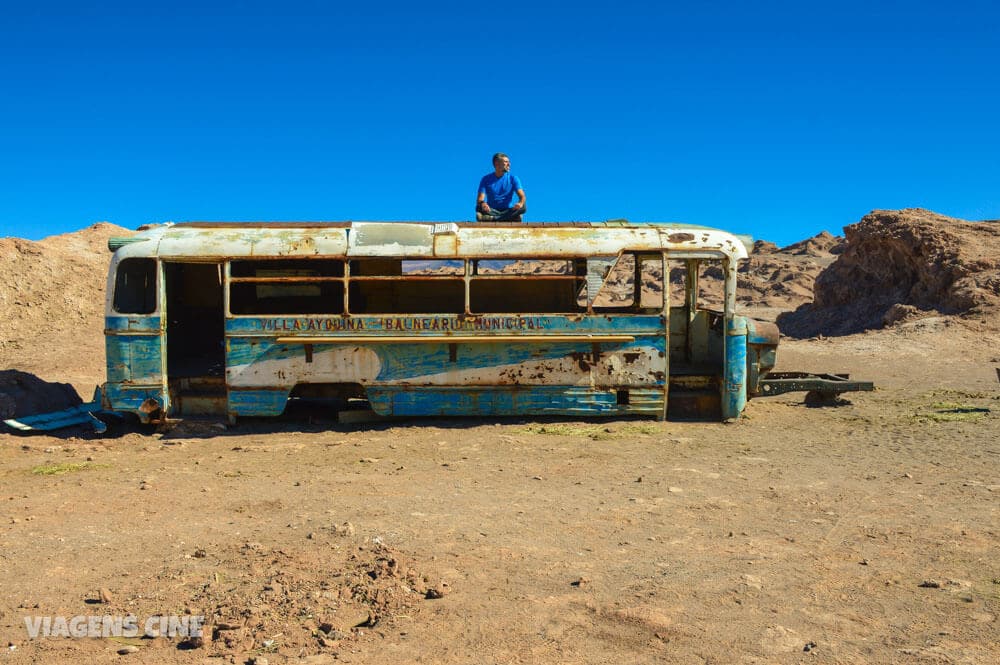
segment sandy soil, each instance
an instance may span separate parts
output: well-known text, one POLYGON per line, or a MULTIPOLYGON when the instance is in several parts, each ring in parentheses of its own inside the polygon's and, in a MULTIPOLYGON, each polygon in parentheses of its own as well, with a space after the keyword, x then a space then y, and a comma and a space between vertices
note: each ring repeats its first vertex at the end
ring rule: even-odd
MULTIPOLYGON (((971 328, 952 317, 929 317, 846 337, 782 341, 779 370, 845 371, 875 381, 879 388, 837 408, 806 408, 797 394, 754 400, 736 424, 482 419, 422 420, 346 426, 307 410, 279 420, 245 420, 230 430, 217 423, 189 422, 163 432, 124 431, 100 440, 79 431, 28 437, 0 431, 0 663, 116 662, 173 663, 387 663, 991 663, 1000 661, 1000 382, 1000 334, 971 328), (187 614, 209 616, 209 636, 201 644, 176 639, 28 638, 25 616, 187 614)), ((3 350, 3 367, 73 384, 86 397, 104 373, 102 353, 68 354, 23 337, 3 350)), ((100 349, 100 325, 75 331, 85 349, 100 349)), ((771 320, 781 307, 758 312, 771 320)))

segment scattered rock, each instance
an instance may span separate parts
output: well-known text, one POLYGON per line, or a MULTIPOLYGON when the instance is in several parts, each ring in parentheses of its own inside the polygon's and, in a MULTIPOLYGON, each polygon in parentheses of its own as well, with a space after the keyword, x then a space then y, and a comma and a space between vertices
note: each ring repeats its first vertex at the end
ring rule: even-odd
POLYGON ((345 522, 341 525, 336 525, 333 527, 333 531, 336 535, 341 536, 354 536, 356 532, 355 526, 350 522, 345 522))
POLYGON ((441 599, 450 592, 450 589, 444 582, 434 587, 428 588, 425 594, 425 599, 441 599))
POLYGON ((897 303, 889 308, 887 312, 883 315, 882 322, 884 327, 890 327, 898 322, 910 319, 916 316, 921 310, 912 305, 897 303))
POLYGON ((189 637, 178 643, 178 649, 183 650, 191 650, 203 648, 205 641, 203 636, 199 636, 197 637, 189 637))
POLYGON ((127 655, 139 652, 140 651, 139 647, 132 645, 127 645, 117 650, 118 655, 127 655))
POLYGON ((588 586, 591 582, 590 578, 582 576, 577 579, 571 582, 571 586, 579 587, 583 587, 588 586))
POLYGON ((654 633, 659 632, 668 636, 673 629, 674 619, 669 612, 657 607, 649 605, 636 605, 638 606, 624 607, 604 610, 604 614, 617 620, 641 626, 654 633))
MULTIPOLYGON (((213 577, 191 597, 190 613, 212 618, 205 627, 205 655, 227 657, 261 648, 270 657, 275 648, 290 654, 302 649, 335 648, 342 642, 349 644, 372 628, 394 630, 394 623, 425 598, 427 587, 420 585, 425 576, 416 569, 417 563, 403 553, 369 540, 351 547, 334 547, 327 553, 292 545, 277 549, 249 541, 231 548, 213 545, 212 557, 239 567, 239 571, 227 570, 223 576, 213 577), (273 649, 262 644, 265 636, 272 641, 273 649)), ((194 641, 175 645, 182 649, 200 649, 194 641)), ((443 585, 436 590, 442 595, 450 589, 443 585)))
POLYGON ((402 558, 390 558, 385 563, 385 568, 389 575, 394 576, 398 576, 401 574, 403 566, 403 562, 402 558))
MULTIPOLYGON (((359 627, 366 627, 374 625, 376 612, 373 612, 371 608, 349 604, 339 609, 336 618, 340 628, 346 631, 359 627)), ((327 634, 332 640, 338 629, 336 629, 327 634)))
POLYGON ((943 585, 938 581, 930 579, 921 582, 918 586, 922 588, 940 589, 943 585))
POLYGON ((113 596, 109 589, 105 588, 101 588, 98 593, 98 598, 101 604, 109 604, 113 602, 113 596))
POLYGON ((207 554, 206 550, 201 548, 197 548, 192 555, 195 558, 206 558, 207 554))

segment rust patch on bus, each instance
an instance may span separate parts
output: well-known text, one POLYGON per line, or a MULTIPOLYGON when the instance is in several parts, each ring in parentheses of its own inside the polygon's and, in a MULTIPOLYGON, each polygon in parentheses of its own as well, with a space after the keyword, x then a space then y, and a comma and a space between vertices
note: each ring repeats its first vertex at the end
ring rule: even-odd
POLYGON ((569 355, 577 364, 582 371, 590 371, 591 367, 591 363, 588 354, 580 352, 574 352, 569 355))

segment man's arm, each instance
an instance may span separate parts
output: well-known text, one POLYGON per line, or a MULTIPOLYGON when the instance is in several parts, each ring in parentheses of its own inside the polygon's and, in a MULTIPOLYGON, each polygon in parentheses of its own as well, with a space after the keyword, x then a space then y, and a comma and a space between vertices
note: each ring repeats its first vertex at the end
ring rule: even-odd
POLYGON ((486 185, 488 176, 484 176, 480 181, 477 193, 476 210, 481 211, 485 213, 489 213, 489 208, 486 202, 486 185))
POLYGON ((514 206, 515 209, 520 209, 525 207, 526 203, 526 195, 524 189, 517 189, 516 192, 518 196, 519 200, 514 206))

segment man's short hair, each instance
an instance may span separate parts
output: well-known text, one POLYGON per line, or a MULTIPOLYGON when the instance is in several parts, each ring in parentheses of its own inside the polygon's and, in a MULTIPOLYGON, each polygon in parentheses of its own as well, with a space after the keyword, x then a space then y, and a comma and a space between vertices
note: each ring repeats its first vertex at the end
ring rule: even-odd
POLYGON ((496 153, 495 153, 492 159, 492 163, 495 164, 500 160, 504 158, 510 158, 505 153, 500 152, 496 153))

